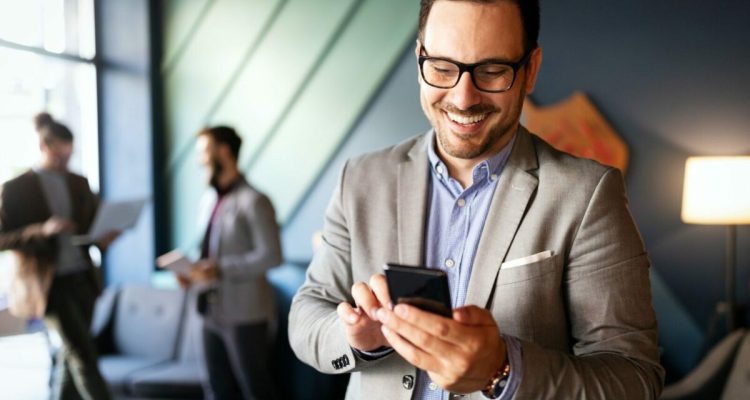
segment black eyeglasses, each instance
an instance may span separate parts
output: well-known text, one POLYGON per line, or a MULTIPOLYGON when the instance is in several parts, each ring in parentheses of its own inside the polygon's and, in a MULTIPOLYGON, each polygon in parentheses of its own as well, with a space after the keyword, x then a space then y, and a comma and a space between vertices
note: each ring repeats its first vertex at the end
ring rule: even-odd
POLYGON ((456 86, 464 72, 468 71, 476 88, 482 91, 495 93, 507 91, 513 86, 518 70, 525 66, 529 61, 532 50, 527 51, 525 55, 516 63, 510 63, 495 61, 488 61, 472 64, 466 64, 444 58, 428 56, 425 50, 422 46, 418 60, 422 77, 425 82, 431 86, 442 89, 449 89, 456 86))

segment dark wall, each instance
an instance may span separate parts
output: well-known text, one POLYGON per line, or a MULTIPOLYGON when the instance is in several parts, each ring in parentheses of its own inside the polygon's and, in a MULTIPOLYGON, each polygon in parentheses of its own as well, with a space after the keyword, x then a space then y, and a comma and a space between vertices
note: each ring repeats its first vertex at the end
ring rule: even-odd
MULTIPOLYGON (((680 221, 681 200, 685 158, 692 155, 733 155, 750 153, 750 30, 748 26, 750 1, 651 1, 643 0, 620 2, 560 1, 543 1, 541 42, 544 49, 544 60, 534 100, 543 105, 557 102, 577 90, 587 93, 631 148, 630 169, 626 178, 633 212, 649 249, 654 267, 701 327, 706 327, 715 302, 723 296, 724 232, 721 227, 687 225, 680 221)), ((738 286, 740 298, 747 301, 750 281, 750 230, 744 227, 739 230, 739 265, 738 286)))

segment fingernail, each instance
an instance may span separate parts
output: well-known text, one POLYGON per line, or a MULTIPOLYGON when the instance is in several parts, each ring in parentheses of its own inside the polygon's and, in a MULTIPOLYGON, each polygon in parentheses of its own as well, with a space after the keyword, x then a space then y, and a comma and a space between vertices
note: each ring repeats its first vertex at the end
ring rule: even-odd
POLYGON ((387 305, 387 306, 389 310, 393 310, 394 307, 392 302, 389 302, 387 305))
POLYGON ((348 322, 352 324, 356 323, 358 319, 359 319, 357 315, 352 315, 350 314, 347 319, 348 319, 348 322))
POLYGON ((397 315, 401 317, 406 317, 407 313, 406 307, 402 305, 397 305, 394 310, 397 315))
POLYGON ((389 335, 391 332, 391 330, 387 327, 385 325, 381 325, 381 331, 382 331, 384 335, 389 335))

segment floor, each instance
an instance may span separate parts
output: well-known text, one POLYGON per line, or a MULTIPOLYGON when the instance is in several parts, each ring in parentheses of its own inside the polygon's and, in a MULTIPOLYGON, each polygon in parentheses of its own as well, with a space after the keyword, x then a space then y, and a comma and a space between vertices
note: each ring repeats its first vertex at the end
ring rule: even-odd
POLYGON ((29 400, 47 400, 49 395, 48 381, 51 364, 46 336, 41 332, 35 333, 0 337, 0 386, 2 390, 2 397, 6 399, 29 400))

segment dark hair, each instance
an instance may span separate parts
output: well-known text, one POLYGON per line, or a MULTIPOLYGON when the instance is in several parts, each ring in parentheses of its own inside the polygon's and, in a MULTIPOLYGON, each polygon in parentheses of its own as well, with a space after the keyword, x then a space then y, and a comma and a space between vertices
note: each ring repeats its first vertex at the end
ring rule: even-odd
POLYGON ((233 128, 226 126, 216 126, 205 128, 198 132, 198 136, 208 135, 216 144, 226 144, 229 148, 235 160, 238 160, 240 148, 242 143, 242 139, 233 128))
MULTIPOLYGON (((540 11, 539 0, 507 0, 513 2, 519 7, 524 31, 524 48, 525 52, 530 51, 538 46, 538 39, 540 27, 540 11)), ((420 6, 418 32, 418 38, 423 44, 424 38, 424 29, 431 9, 436 1, 449 1, 447 0, 420 0, 420 6)), ((488 4, 497 2, 499 0, 451 0, 454 1, 466 1, 475 3, 488 4)))
POLYGON ((73 142, 73 135, 69 128, 62 124, 54 120, 50 114, 45 112, 42 112, 34 116, 33 121, 37 132, 48 145, 52 139, 59 140, 66 142, 73 142))

